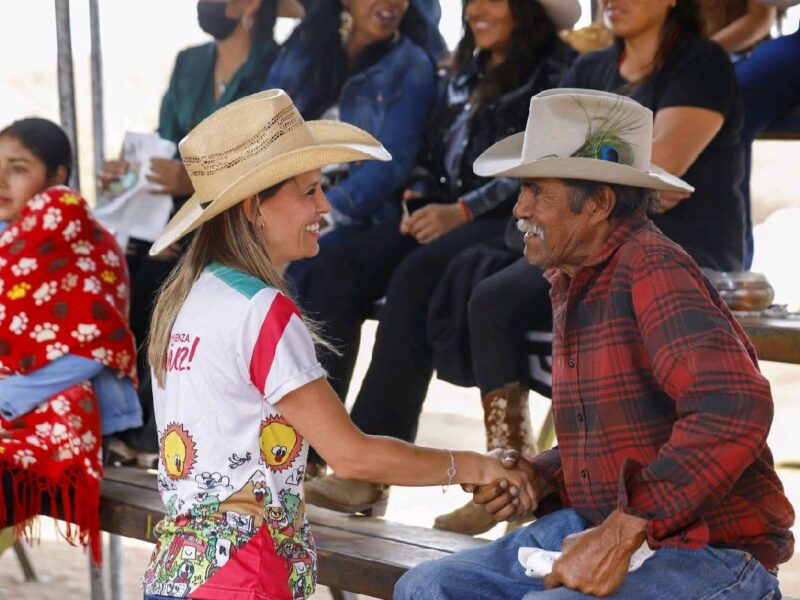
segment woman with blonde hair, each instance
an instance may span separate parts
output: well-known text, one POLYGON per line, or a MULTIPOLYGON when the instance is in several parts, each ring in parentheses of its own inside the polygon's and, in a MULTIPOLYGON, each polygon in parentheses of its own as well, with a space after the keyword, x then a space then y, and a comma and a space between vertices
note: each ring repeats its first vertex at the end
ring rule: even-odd
POLYGON ((394 439, 364 435, 353 424, 329 384, 315 354, 314 336, 284 291, 283 268, 291 261, 318 253, 319 224, 330 206, 320 186, 323 165, 368 159, 389 160, 391 156, 372 136, 348 124, 324 121, 305 122, 284 91, 270 90, 237 101, 204 120, 181 142, 180 151, 196 192, 173 219, 150 251, 156 253, 197 228, 196 234, 161 292, 154 311, 149 357, 155 375, 154 401, 160 441, 159 487, 168 512, 158 527, 156 547, 144 578, 145 598, 188 597, 207 599, 241 597, 307 598, 314 592, 316 552, 305 514, 302 487, 309 441, 335 471, 345 477, 405 485, 484 483, 503 478, 519 492, 519 511, 531 508, 533 493, 521 472, 504 470, 498 460, 475 453, 422 448, 394 439))

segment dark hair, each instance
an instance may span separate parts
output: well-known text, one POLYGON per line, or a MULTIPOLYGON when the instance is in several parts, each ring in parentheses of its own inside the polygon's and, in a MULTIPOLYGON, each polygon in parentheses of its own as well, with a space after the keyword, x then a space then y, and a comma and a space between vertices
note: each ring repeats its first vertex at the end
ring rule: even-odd
MULTIPOLYGON (((318 64, 322 72, 331 61, 332 48, 341 48, 342 44, 339 32, 340 22, 340 15, 345 8, 340 0, 323 0, 312 4, 306 16, 294 30, 286 43, 291 44, 295 39, 300 38, 307 49, 307 54, 313 54, 318 61, 310 64, 318 64)), ((399 26, 400 33, 422 48, 426 48, 428 40, 428 28, 425 21, 416 8, 413 0, 409 0, 408 8, 399 26)))
POLYGON ((69 179, 72 169, 72 152, 70 142, 65 132, 60 126, 49 120, 42 118, 32 117, 15 121, 0 132, 0 136, 10 136, 15 138, 35 156, 45 164, 47 177, 52 177, 60 165, 66 169, 66 178, 69 179))
POLYGON ((277 17, 277 0, 262 0, 255 18, 255 36, 260 39, 272 39, 274 35, 274 28, 277 17))
MULTIPOLYGON (((676 0, 675 6, 670 9, 662 28, 659 45, 654 58, 652 71, 641 81, 634 85, 640 86, 656 74, 664 65, 681 38, 690 39, 702 37, 704 33, 704 23, 702 17, 701 6, 697 0, 676 0)), ((618 47, 622 48, 625 41, 617 37, 616 42, 618 47)))
MULTIPOLYGON (((557 38, 557 29, 555 24, 538 0, 507 0, 515 23, 509 44, 509 50, 504 62, 485 73, 483 80, 476 89, 473 95, 473 104, 479 104, 485 99, 508 92, 521 86, 531 74, 536 64, 546 50, 557 38)), ((452 59, 447 66, 451 73, 461 73, 468 69, 476 49, 474 36, 466 21, 465 14, 469 0, 463 0, 462 17, 464 33, 454 52, 452 59)))
POLYGON ((587 201, 598 192, 603 186, 607 186, 613 191, 616 197, 616 204, 609 215, 609 219, 623 218, 636 212, 642 210, 649 216, 653 214, 658 205, 659 193, 650 189, 617 184, 575 179, 564 179, 565 184, 571 188, 575 193, 570 206, 571 211, 575 214, 579 214, 583 209, 587 201))

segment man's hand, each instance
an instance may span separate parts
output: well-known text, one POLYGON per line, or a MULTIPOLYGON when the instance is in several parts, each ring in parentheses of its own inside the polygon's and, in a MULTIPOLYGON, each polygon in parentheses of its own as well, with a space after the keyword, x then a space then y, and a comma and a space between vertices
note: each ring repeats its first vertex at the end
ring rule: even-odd
POLYGON ((674 208, 679 204, 690 197, 690 194, 683 192, 670 192, 664 191, 659 194, 659 205, 656 210, 657 213, 662 214, 674 208))
POLYGON ((552 572, 543 579, 545 589, 552 589, 561 585, 587 595, 603 597, 613 594, 621 586, 628 571, 631 556, 641 546, 645 539, 646 520, 641 518, 615 510, 600 526, 566 537, 562 545, 562 555, 554 564, 552 572))
POLYGON ((491 514, 496 522, 519 519, 535 511, 540 501, 554 491, 538 474, 529 461, 525 459, 515 450, 495 450, 487 454, 497 458, 505 469, 513 469, 517 468, 525 472, 534 490, 534 494, 532 506, 528 507, 520 501, 520 490, 504 479, 498 479, 489 484, 477 487, 469 485, 461 486, 468 492, 473 494, 473 502, 483 506, 486 511, 491 514))
POLYGON ((457 202, 452 204, 429 204, 415 211, 408 217, 404 217, 401 222, 400 229, 401 233, 415 237, 420 244, 427 244, 432 242, 461 225, 467 222, 464 212, 457 202))
POLYGON ((163 194, 180 197, 188 196, 194 193, 193 185, 183 164, 180 160, 170 159, 155 158, 151 160, 150 167, 152 174, 147 176, 147 180, 155 186, 151 193, 163 194))

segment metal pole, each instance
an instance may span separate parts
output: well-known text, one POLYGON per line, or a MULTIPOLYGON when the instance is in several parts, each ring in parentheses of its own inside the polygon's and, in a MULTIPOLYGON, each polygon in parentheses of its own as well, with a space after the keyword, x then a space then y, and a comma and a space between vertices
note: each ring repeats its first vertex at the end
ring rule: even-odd
POLYGON ((99 0, 90 0, 89 6, 90 10, 91 54, 92 115, 94 139, 94 171, 99 172, 105 160, 104 133, 103 77, 102 72, 102 51, 100 33, 99 0))
POLYGON ((122 540, 121 536, 109 534, 109 558, 110 580, 110 592, 111 600, 124 600, 124 562, 122 540))
POLYGON ((70 184, 77 189, 80 188, 77 126, 75 103, 75 91, 71 39, 69 0, 55 0, 56 25, 57 33, 59 102, 61 123, 71 142, 74 155, 73 168, 70 184))

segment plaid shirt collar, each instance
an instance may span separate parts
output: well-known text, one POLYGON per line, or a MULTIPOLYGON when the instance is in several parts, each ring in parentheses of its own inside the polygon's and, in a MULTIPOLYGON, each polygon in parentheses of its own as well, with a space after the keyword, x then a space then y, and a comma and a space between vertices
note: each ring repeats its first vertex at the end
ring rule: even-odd
MULTIPOLYGON (((643 211, 638 211, 620 220, 598 252, 587 261, 576 274, 577 279, 584 269, 591 269, 605 264, 625 241, 629 239, 634 233, 651 221, 643 211)), ((543 276, 555 287, 559 281, 563 279, 569 280, 569 276, 558 268, 554 268, 546 270, 543 276)))

